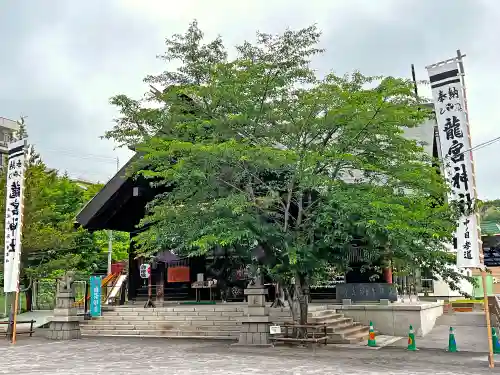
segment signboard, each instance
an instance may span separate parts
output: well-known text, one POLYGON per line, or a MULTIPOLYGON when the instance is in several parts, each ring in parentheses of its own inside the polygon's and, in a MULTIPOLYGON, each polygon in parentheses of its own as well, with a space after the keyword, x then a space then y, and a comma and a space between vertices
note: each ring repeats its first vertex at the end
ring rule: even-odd
POLYGON ((444 175, 450 187, 449 200, 458 202, 462 213, 458 223, 455 235, 454 247, 457 252, 457 268, 481 268, 480 251, 477 217, 475 213, 471 212, 476 195, 470 136, 466 110, 465 94, 460 76, 458 59, 453 60, 427 67, 430 80, 438 127, 440 144, 443 157, 444 175))
POLYGON ((275 334, 281 334, 281 327, 278 325, 271 325, 270 328, 270 334, 274 335, 275 334))
POLYGON ((24 185, 25 165, 27 145, 25 140, 10 143, 8 147, 7 173, 5 227, 4 258, 4 293, 15 292, 18 290, 18 285, 20 262, 21 252, 23 200, 24 194, 24 185))
POLYGON ((101 276, 91 276, 90 279, 90 316, 95 317, 101 316, 101 300, 102 294, 101 287, 102 283, 101 276))
POLYGON ((365 302, 370 301, 377 302, 381 299, 386 299, 390 301, 397 301, 397 290, 395 285, 384 283, 346 283, 336 285, 336 296, 337 300, 346 299, 350 299, 354 302, 365 302))
POLYGON ((151 271, 151 266, 148 264, 141 264, 140 267, 140 277, 144 279, 146 279, 150 277, 151 271))
POLYGON ((167 282, 171 283, 178 282, 190 282, 190 268, 186 266, 174 266, 172 267, 168 267, 167 270, 167 282))

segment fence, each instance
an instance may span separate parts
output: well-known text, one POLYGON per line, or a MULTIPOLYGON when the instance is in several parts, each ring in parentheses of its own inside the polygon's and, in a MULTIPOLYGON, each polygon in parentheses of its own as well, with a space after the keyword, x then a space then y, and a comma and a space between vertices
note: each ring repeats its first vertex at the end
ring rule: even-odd
MULTIPOLYGON (((50 310, 54 309, 56 301, 57 283, 57 279, 42 279, 33 282, 33 310, 50 310)), ((87 281, 74 281, 75 299, 77 301, 85 297, 85 292, 87 285, 87 281)))

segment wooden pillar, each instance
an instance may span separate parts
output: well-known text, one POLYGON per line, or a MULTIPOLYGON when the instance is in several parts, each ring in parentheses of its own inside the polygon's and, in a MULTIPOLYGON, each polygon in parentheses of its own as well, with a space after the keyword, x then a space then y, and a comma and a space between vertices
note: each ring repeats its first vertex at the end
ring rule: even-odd
POLYGON ((392 284, 393 282, 392 268, 390 267, 388 267, 383 269, 384 279, 388 284, 392 284))
POLYGON ((137 291, 137 281, 138 269, 137 262, 135 258, 135 253, 131 241, 129 248, 129 259, 128 282, 128 300, 130 301, 135 300, 137 291))
POLYGON ((156 283, 156 306, 159 307, 163 306, 164 300, 164 296, 165 274, 165 265, 163 262, 159 262, 157 266, 156 283))

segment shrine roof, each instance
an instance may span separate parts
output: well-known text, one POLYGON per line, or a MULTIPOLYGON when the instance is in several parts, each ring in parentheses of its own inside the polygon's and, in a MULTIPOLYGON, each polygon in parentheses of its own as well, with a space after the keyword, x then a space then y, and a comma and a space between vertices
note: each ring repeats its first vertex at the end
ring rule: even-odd
POLYGON ((118 230, 122 230, 125 228, 114 228, 110 224, 113 215, 115 215, 120 206, 124 204, 133 194, 133 179, 127 175, 127 171, 133 162, 137 161, 140 155, 136 153, 104 186, 80 211, 76 217, 77 225, 80 225, 89 230, 113 229, 118 230))
POLYGON ((500 224, 496 222, 492 221, 481 221, 480 225, 481 229, 481 235, 484 236, 500 236, 500 224))

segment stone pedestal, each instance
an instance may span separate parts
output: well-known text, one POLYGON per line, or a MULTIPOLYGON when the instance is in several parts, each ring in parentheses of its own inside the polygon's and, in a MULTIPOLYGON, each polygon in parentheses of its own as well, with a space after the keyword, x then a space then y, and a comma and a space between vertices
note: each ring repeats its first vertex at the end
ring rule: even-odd
POLYGON ((57 340, 68 340, 81 338, 80 325, 80 318, 77 314, 77 310, 74 306, 75 296, 72 285, 64 284, 64 288, 59 288, 56 297, 56 306, 54 310, 54 315, 51 320, 47 337, 48 339, 57 340))
POLYGON ((238 345, 253 346, 265 346, 270 345, 269 336, 269 327, 270 323, 269 314, 269 310, 265 305, 265 297, 268 291, 260 285, 253 286, 249 286, 244 292, 248 299, 248 305, 246 313, 247 316, 242 318, 242 325, 238 345))

